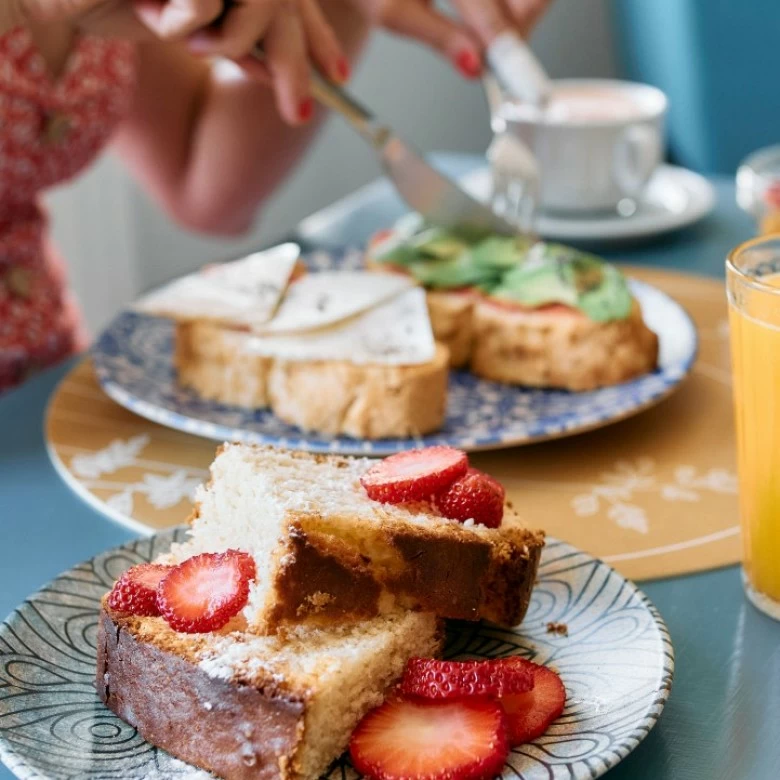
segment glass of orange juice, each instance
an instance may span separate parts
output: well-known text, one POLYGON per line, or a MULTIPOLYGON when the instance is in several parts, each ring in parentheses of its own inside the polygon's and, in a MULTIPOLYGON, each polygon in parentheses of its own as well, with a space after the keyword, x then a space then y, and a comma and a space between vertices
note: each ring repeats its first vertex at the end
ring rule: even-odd
POLYGON ((726 264, 737 437, 741 525, 743 545, 743 580, 748 597, 755 606, 780 621, 780 235, 757 238, 738 247, 730 255, 726 264))

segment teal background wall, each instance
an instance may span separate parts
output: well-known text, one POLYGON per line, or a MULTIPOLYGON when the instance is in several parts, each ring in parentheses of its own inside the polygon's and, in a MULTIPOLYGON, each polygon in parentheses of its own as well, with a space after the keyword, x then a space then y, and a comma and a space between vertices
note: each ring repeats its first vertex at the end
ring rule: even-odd
POLYGON ((780 142, 780 0, 611 0, 619 63, 627 78, 651 83, 666 91, 670 99, 669 133, 671 153, 677 162, 703 172, 733 173, 741 159, 758 148, 780 142))

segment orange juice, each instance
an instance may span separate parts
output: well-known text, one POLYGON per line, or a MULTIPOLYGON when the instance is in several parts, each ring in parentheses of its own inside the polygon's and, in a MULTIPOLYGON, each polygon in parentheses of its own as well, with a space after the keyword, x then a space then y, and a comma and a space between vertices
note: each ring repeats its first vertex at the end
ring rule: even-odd
POLYGON ((756 239, 737 249, 729 259, 728 280, 732 364, 737 435, 741 521, 743 544, 745 585, 751 600, 760 608, 780 620, 780 238, 756 239))

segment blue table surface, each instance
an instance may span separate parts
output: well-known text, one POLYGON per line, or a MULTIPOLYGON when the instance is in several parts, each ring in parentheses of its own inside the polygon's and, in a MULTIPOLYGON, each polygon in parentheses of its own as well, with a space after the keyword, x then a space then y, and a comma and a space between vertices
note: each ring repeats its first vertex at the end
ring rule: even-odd
MULTIPOLYGON (((661 720, 638 749, 608 775, 614 780, 777 780, 780 776, 780 626, 752 608, 743 596, 737 567, 712 572, 645 583, 641 586, 663 614, 671 633, 676 651, 676 674, 672 693, 661 720)), ((133 535, 86 505, 64 485, 49 462, 43 438, 43 421, 48 397, 72 364, 66 364, 35 378, 20 389, 0 397, 0 613, 7 614, 30 593, 67 568, 107 548, 127 541, 133 535)), ((613 259, 721 276, 726 252, 754 232, 754 226, 735 206, 732 179, 714 179, 718 204, 713 215, 696 226, 638 247, 614 249, 603 253, 613 259)), ((385 183, 370 186, 344 208, 338 206, 302 224, 302 237, 321 245, 357 244, 403 211, 401 205, 385 183)), ((477 165, 476 158, 458 155, 440 155, 436 162, 455 175, 477 165)), ((13 776, 0 765, 0 780, 7 780, 13 776)))

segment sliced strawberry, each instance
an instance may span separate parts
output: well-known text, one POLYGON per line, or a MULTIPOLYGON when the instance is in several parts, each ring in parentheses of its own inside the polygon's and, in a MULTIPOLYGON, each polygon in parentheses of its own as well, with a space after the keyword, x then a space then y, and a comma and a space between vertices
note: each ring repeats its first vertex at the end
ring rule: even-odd
POLYGON ((530 670, 522 666, 497 659, 478 661, 443 661, 427 658, 412 658, 408 663, 401 684, 401 691, 404 695, 422 697, 428 699, 446 699, 476 696, 499 698, 503 696, 530 691, 534 683, 534 677, 530 670))
POLYGON ((255 580, 257 575, 255 560, 249 553, 235 550, 237 551, 230 551, 235 554, 241 568, 242 573, 250 582, 255 580))
POLYGON ((162 579, 171 571, 173 567, 153 564, 140 564, 123 573, 110 592, 107 601, 108 607, 113 610, 140 616, 155 616, 160 614, 156 599, 157 588, 162 579))
POLYGON ((385 503, 402 503, 430 499, 433 495, 442 491, 468 471, 468 457, 463 451, 441 445, 428 448, 405 451, 388 457, 373 466, 362 476, 360 481, 370 498, 385 503))
POLYGON ((350 744, 350 753, 355 770, 375 780, 489 780, 501 771, 509 750, 506 731, 505 715, 500 705, 490 700, 478 698, 436 702, 399 697, 386 702, 366 715, 353 733, 350 744))
POLYGON ((472 519, 477 523, 493 528, 500 527, 503 518, 505 494, 503 486, 491 476, 471 467, 464 476, 454 482, 436 497, 435 502, 438 511, 445 517, 463 522, 472 519))
POLYGON ((497 495, 500 495, 502 502, 505 500, 506 495, 504 486, 499 481, 489 474, 480 471, 476 469, 470 469, 471 472, 481 477, 482 481, 488 485, 490 485, 497 495))
POLYGON ((502 697, 501 702, 506 712, 509 725, 509 739, 513 747, 533 740, 544 734, 551 723, 561 715, 565 706, 566 693, 560 677, 551 669, 519 658, 514 658, 515 663, 528 669, 533 676, 534 682, 533 689, 526 693, 502 697))
POLYGON ((247 554, 233 550, 222 553, 206 553, 192 557, 177 566, 160 582, 157 593, 157 601, 160 613, 174 630, 184 633, 200 633, 218 630, 225 625, 247 605, 249 589, 247 554))

